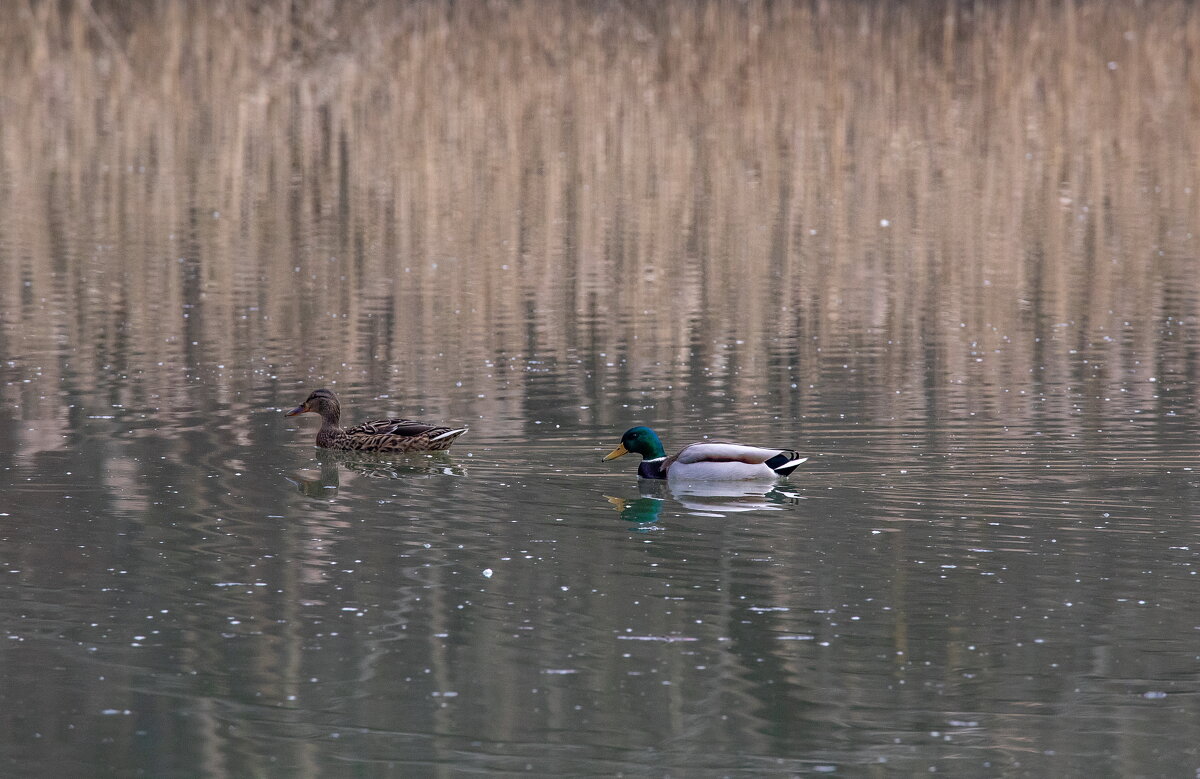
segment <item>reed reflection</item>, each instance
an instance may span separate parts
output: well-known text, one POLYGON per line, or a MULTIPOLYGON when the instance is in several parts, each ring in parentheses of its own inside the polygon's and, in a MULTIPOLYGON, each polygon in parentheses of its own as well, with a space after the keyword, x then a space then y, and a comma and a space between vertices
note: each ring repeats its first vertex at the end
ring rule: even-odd
MULTIPOLYGON (((0 399, 24 418, 58 417, 63 392, 94 408, 108 400, 160 409, 309 375, 420 397, 440 419, 481 416, 526 422, 540 391, 538 364, 554 366, 554 393, 586 399, 596 418, 612 418, 624 387, 652 388, 664 416, 685 408, 696 383, 747 413, 764 397, 788 417, 804 415, 819 394, 845 382, 901 389, 872 398, 873 417, 983 413, 995 418, 1074 418, 1082 431, 1109 414, 1101 403, 1076 414, 1057 387, 1123 388, 1123 407, 1168 403, 1146 379, 1194 376, 1196 287, 1190 238, 1198 204, 1196 139, 1187 100, 1198 79, 1186 56, 1199 24, 1183 3, 1054 5, 770 4, 588 11, 581 7, 550 27, 537 2, 469 13, 436 1, 399 10, 352 2, 335 14, 316 1, 299 18, 274 5, 110 7, 98 18, 78 5, 43 4, 4 20, 0 81, 9 107, 0 158, 0 350, 7 356, 0 399)), ((1194 392, 1182 387, 1170 406, 1195 408, 1194 392)))

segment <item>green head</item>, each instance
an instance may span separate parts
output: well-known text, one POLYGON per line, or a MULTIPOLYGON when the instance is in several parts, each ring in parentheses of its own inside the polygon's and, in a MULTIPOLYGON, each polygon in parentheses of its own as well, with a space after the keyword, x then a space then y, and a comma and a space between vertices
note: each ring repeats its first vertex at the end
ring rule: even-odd
POLYGON ((623 435, 619 446, 606 456, 603 460, 612 460, 629 453, 636 453, 642 455, 643 459, 657 459, 665 456, 664 448, 657 434, 650 428, 643 426, 636 426, 626 431, 623 435))

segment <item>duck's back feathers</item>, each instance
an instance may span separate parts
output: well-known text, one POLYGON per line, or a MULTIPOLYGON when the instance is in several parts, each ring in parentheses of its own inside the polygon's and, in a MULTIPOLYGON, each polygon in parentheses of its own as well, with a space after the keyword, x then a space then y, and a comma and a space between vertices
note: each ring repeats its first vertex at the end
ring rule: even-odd
POLYGON ((708 441, 689 445, 668 460, 672 462, 686 463, 715 462, 740 462, 748 464, 763 464, 784 453, 777 449, 768 449, 718 441, 708 441))
POLYGON ((339 435, 334 435, 326 443, 318 440, 319 444, 330 448, 352 451, 395 452, 438 451, 449 449, 455 439, 468 431, 466 427, 455 429, 430 425, 409 420, 374 420, 344 431, 339 435), (393 432, 373 432, 381 423, 405 422, 409 424, 388 428, 393 432))
POLYGON ((436 435, 439 433, 450 432, 452 428, 439 426, 408 419, 395 418, 391 419, 380 419, 367 421, 345 430, 346 435, 385 435, 414 436, 428 434, 436 435))

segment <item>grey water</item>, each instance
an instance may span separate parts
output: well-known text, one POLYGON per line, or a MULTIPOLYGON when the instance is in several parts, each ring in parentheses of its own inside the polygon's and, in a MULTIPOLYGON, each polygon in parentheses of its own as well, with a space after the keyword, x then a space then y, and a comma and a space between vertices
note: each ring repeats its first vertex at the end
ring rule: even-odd
POLYGON ((11 776, 827 775, 1192 776, 1200 769, 1200 306, 1195 58, 1200 17, 1186 2, 961 5, 956 3, 374 4, 30 4, 0 20, 0 712, 0 767, 11 776), (635 458, 600 461, 632 424, 654 426, 670 450, 706 437, 797 449, 810 460, 776 485, 638 483, 635 458), (338 392, 348 421, 401 415, 471 427, 448 453, 380 457, 315 449, 316 418, 283 414, 320 385, 338 392))

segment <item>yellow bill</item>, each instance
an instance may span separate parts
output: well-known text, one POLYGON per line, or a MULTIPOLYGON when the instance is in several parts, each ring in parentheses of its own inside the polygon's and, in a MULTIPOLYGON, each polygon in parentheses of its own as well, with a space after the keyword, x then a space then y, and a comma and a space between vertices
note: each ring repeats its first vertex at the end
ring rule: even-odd
POLYGON ((620 444, 611 452, 602 459, 605 461, 615 459, 629 453, 624 444, 620 444))

